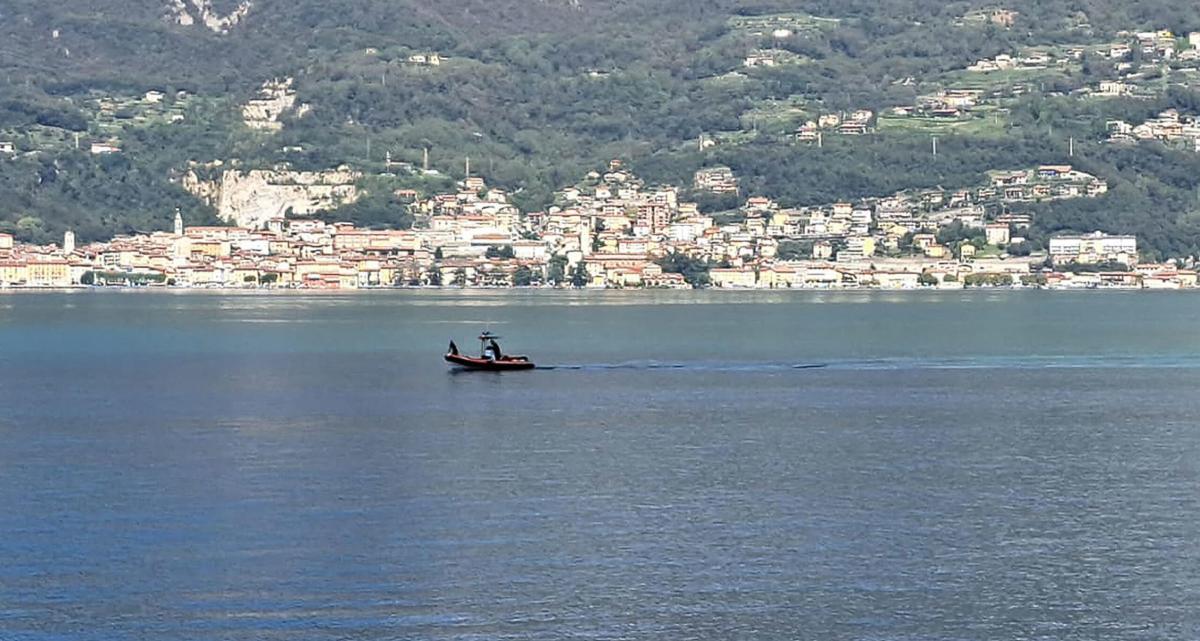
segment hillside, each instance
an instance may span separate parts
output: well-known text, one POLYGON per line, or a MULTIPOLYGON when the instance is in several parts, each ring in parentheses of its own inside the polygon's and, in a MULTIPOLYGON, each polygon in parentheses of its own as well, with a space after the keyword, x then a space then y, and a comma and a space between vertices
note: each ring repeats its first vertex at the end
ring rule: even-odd
MULTIPOLYGON (((86 6, 15 0, 0 10, 0 142, 13 141, 16 154, 0 161, 0 226, 29 241, 52 241, 70 226, 85 240, 133 230, 167 229, 177 207, 192 221, 214 221, 214 211, 184 190, 178 179, 190 162, 233 161, 248 169, 288 164, 299 170, 325 170, 347 164, 371 176, 385 171, 384 159, 419 164, 427 147, 433 168, 460 177, 466 156, 489 182, 516 191, 518 204, 529 211, 547 204, 554 190, 610 158, 621 157, 650 180, 686 185, 697 168, 720 163, 734 168, 750 192, 799 206, 890 193, 903 189, 970 186, 996 167, 1069 161, 1108 180, 1114 187, 1103 199, 1029 204, 1039 234, 1069 229, 1138 233, 1153 253, 1174 256, 1200 254, 1200 161, 1195 151, 1164 143, 1108 144, 1107 121, 1144 122, 1167 108, 1198 114, 1200 66, 1134 52, 1119 61, 1099 53, 1141 31, 1168 29, 1177 35, 1200 29, 1200 8, 1161 0, 1132 4, 1108 0, 1010 1, 1011 23, 997 22, 991 3, 951 2, 935 6, 915 0, 854 1, 518 0, 333 0, 95 0, 86 6), (308 107, 281 115, 279 131, 254 129, 242 122, 242 107, 271 78, 294 78, 295 101, 308 107), (822 115, 854 112, 870 111, 869 136, 826 135, 821 146, 797 143, 797 130, 822 115), (979 104, 951 118, 895 111, 945 91, 979 91, 979 104), (1009 55, 1052 59, 1046 66, 984 73, 966 71, 971 65, 1009 55), (1098 96, 1090 92, 1102 81, 1128 82, 1131 95, 1098 96), (91 154, 89 144, 117 142, 120 153, 91 154), (145 101, 147 91, 163 92, 163 104, 145 101), (927 154, 933 134, 940 138, 937 158, 927 154), (413 61, 436 52, 439 65, 413 61)), ((385 180, 340 214, 360 222, 403 224, 407 218, 388 201, 385 180)), ((421 189, 428 179, 400 172, 391 183, 421 189)))

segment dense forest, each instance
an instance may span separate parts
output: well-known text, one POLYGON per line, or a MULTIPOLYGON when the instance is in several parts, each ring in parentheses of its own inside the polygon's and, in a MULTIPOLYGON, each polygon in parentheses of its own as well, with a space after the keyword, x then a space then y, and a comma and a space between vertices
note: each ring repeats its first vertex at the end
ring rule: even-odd
MULTIPOLYGON (((178 173, 189 161, 238 160, 246 167, 287 163, 304 170, 350 164, 370 174, 382 171, 384 156, 415 163, 426 146, 437 169, 455 177, 467 155, 489 183, 511 189, 524 209, 543 207, 557 189, 610 158, 621 157, 650 180, 685 185, 702 165, 727 164, 742 178, 743 190, 795 206, 892 193, 901 189, 978 185, 987 170, 1068 161, 1109 181, 1111 191, 1104 198, 1031 205, 1039 235, 1071 229, 1138 233, 1149 251, 1163 255, 1200 254, 1200 155, 1156 144, 1119 147, 1102 144, 1106 120, 1140 121, 1169 107, 1198 112, 1200 87, 1168 79, 1159 95, 1144 99, 1078 100, 1072 93, 1112 73, 1100 59, 1035 78, 1036 90, 1011 99, 991 130, 940 134, 939 155, 931 159, 928 133, 901 129, 827 140, 822 147, 796 145, 789 134, 802 119, 840 110, 867 109, 879 113, 938 88, 972 62, 1027 47, 1111 42, 1123 31, 1168 28, 1178 34, 1200 29, 1200 6, 1163 0, 1013 0, 1002 5, 1020 13, 1011 28, 963 22, 962 16, 997 4, 971 1, 932 3, 915 0, 446 0, 258 0, 228 33, 173 22, 167 0, 94 0, 85 4, 11 0, 0 7, 0 142, 12 138, 21 153, 0 160, 0 227, 28 240, 50 241, 70 226, 84 239, 168 227, 177 207, 191 220, 211 222, 215 214, 178 187, 178 173), (99 96, 133 97, 150 90, 191 95, 182 123, 130 123, 121 130, 122 153, 96 156, 69 144, 75 134, 91 140, 100 133, 91 100, 99 96), (244 127, 238 108, 268 78, 294 76, 299 100, 312 106, 311 114, 288 119, 282 132, 270 136, 244 127), (740 27, 743 20, 772 15, 819 17, 782 40, 740 27), (768 47, 785 51, 801 63, 747 70, 741 61, 751 51, 768 47), (446 61, 436 68, 406 65, 409 54, 437 51, 446 61), (720 142, 701 151, 696 142, 703 135, 720 142)), ((376 188, 364 202, 327 216, 372 224, 408 224, 403 206, 376 188)), ((215 0, 212 9, 222 16, 238 7, 237 0, 215 0)))

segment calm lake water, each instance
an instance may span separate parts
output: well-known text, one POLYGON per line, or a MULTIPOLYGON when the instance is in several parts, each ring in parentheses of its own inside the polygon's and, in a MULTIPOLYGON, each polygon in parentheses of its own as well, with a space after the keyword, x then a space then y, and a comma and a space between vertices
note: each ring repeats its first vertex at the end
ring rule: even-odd
POLYGON ((1200 623, 1200 295, 1096 292, 742 293, 398 292, 321 296, 83 292, 0 295, 0 639, 318 639, 972 639, 1197 639, 1200 623), (466 348, 485 326, 504 335, 506 348, 534 356, 547 369, 507 374, 449 373, 439 358, 450 337, 466 348))

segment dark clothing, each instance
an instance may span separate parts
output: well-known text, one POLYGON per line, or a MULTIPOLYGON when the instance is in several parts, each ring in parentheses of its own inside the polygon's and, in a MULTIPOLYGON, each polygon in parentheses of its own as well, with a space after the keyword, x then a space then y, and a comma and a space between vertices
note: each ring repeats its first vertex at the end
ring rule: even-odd
POLYGON ((453 355, 458 355, 459 351, 456 345, 452 339, 449 344, 449 353, 453 355))

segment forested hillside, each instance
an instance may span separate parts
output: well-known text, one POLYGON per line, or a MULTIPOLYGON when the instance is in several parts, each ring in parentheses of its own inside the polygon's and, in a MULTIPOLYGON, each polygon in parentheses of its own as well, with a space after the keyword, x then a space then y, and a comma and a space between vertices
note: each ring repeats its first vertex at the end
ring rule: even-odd
MULTIPOLYGON (((527 211, 547 204, 554 190, 611 158, 621 157, 651 180, 686 185, 699 166, 727 164, 741 177, 745 192, 797 205, 888 194, 899 190, 979 184, 988 170, 1069 161, 1108 180, 1112 189, 1102 198, 1028 205, 1040 235, 1067 229, 1138 233, 1152 251, 1174 256, 1200 254, 1200 158, 1194 150, 1153 141, 1121 146, 1107 143, 1107 121, 1139 123, 1168 108, 1200 114, 1200 73, 1177 60, 1149 59, 1136 50, 1121 61, 1096 53, 1141 31, 1167 29, 1179 36, 1200 28, 1200 6, 1161 0, 1013 0, 1007 3, 839 0, 446 0, 257 0, 253 1, 95 0, 83 4, 9 0, 0 7, 0 142, 13 141, 16 153, 0 157, 0 228, 27 240, 48 241, 70 226, 84 239, 169 226, 176 206, 192 221, 211 221, 214 213, 178 185, 179 174, 192 161, 235 160, 244 167, 332 168, 346 163, 370 175, 383 172, 385 157, 417 164, 428 147, 434 168, 460 177, 465 157, 490 183, 511 189, 527 211), (312 108, 306 115, 290 114, 277 134, 254 130, 242 123, 240 107, 274 77, 294 77, 298 101, 312 108), (890 115, 945 90, 982 91, 990 102, 952 121, 890 115), (868 135, 826 136, 821 145, 797 144, 796 129, 821 115, 867 109, 874 115, 868 135), (964 72, 977 61, 1043 50, 1066 61, 1037 71, 964 72), (1132 75, 1137 95, 1096 96, 1082 91, 1132 75), (247 7, 236 23, 207 27, 200 6, 221 19, 247 7), (120 154, 92 154, 90 142, 119 139, 120 154), (136 100, 147 91, 163 92, 166 104, 150 110, 136 100), (1015 13, 1010 25, 986 17, 1000 6, 1015 13), (413 64, 412 55, 439 54, 440 65, 413 64), (1072 47, 1088 49, 1074 59, 1062 52, 1072 47), (929 152, 932 135, 940 141, 936 159, 929 152), (771 58, 771 65, 750 65, 756 56, 771 58), (180 24, 179 6, 193 23, 180 24)), ((343 215, 372 222, 405 220, 377 210, 393 206, 378 188, 343 215)), ((400 176, 396 181, 421 188, 421 177, 400 176)))

